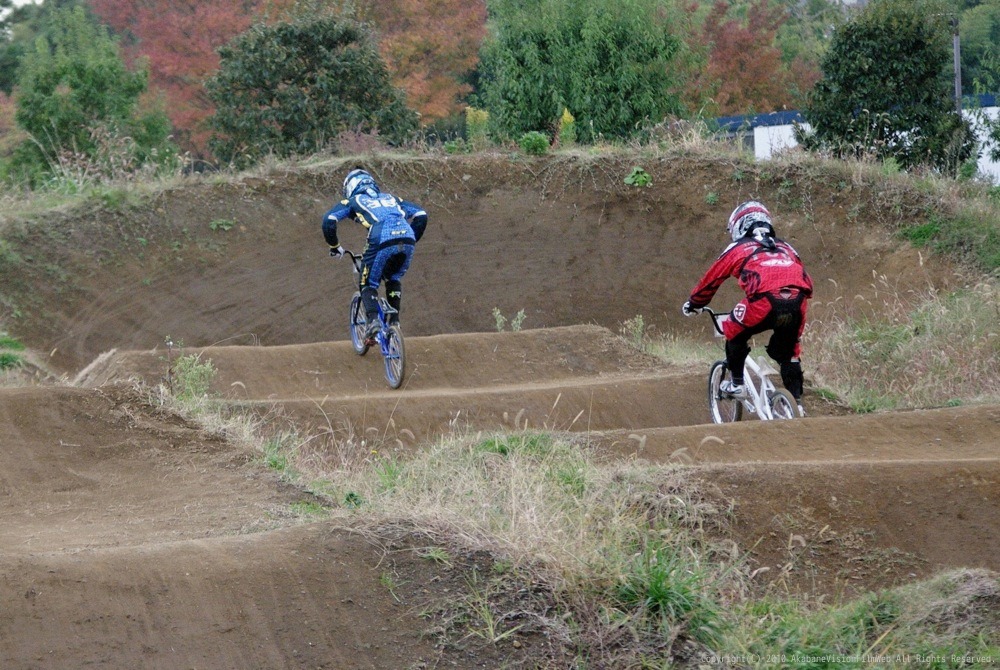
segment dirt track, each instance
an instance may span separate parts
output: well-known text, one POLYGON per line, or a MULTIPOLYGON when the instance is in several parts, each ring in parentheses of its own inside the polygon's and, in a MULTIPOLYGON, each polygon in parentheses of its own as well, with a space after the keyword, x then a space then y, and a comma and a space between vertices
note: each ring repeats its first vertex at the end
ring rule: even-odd
MULTIPOLYGON (((406 668, 440 661, 462 667, 490 667, 490 652, 444 652, 420 634, 428 625, 417 614, 431 584, 448 584, 453 575, 408 551, 395 551, 388 562, 378 542, 294 513, 310 496, 277 480, 238 449, 172 417, 149 412, 118 380, 162 381, 167 367, 166 335, 203 354, 218 370, 214 388, 224 399, 267 413, 279 406, 304 428, 358 431, 395 448, 412 449, 451 431, 525 427, 574 432, 605 448, 610 457, 636 457, 688 466, 733 503, 733 539, 761 566, 791 585, 828 593, 882 587, 954 567, 1000 568, 1000 408, 985 405, 857 417, 808 393, 809 419, 779 424, 705 425, 704 370, 668 367, 630 349, 614 332, 621 321, 642 312, 657 329, 696 332, 705 324, 680 321, 676 307, 718 246, 719 218, 749 189, 782 208, 780 183, 739 184, 727 176, 728 167, 657 165, 653 189, 627 197, 616 192, 621 166, 542 168, 506 176, 474 160, 383 168, 409 197, 426 203, 433 221, 408 281, 404 314, 410 375, 403 391, 387 390, 374 354, 357 358, 339 332, 350 272, 323 259, 317 222, 339 173, 267 178, 235 187, 211 186, 162 196, 134 222, 149 248, 99 227, 103 215, 79 221, 59 251, 68 268, 80 267, 72 286, 35 285, 37 305, 19 334, 77 385, 0 390, 0 538, 4 610, 0 617, 0 667, 406 668), (528 315, 523 332, 491 333, 493 306, 509 316, 523 307, 528 315), (207 222, 226 215, 241 224, 226 237, 208 231, 207 222), (386 571, 406 575, 409 586, 394 594, 384 587, 386 571), (706 205, 706 188, 722 193, 718 207, 706 205)), ((809 212, 789 208, 782 223, 824 287, 816 301, 817 318, 826 303, 872 292, 872 275, 887 272, 906 285, 949 285, 949 271, 882 235, 851 226, 846 196, 808 183, 809 212)), ((5 293, 16 295, 16 279, 6 278, 5 293)), ((28 234, 23 244, 49 244, 28 234)))

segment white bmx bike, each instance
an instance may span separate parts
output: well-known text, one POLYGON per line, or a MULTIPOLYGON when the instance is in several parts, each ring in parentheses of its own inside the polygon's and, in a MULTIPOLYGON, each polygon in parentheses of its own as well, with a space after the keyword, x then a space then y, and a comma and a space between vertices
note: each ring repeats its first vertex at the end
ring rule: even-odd
MULTIPOLYGON (((744 378, 745 393, 741 398, 721 391, 720 384, 725 380, 731 380, 731 373, 725 360, 718 360, 712 364, 708 378, 708 402, 710 414, 713 422, 718 424, 738 421, 742 419, 745 411, 750 414, 755 414, 762 420, 782 420, 800 417, 796 400, 786 389, 776 387, 770 376, 780 374, 765 356, 748 356, 745 363, 744 378)), ((710 316, 717 335, 723 336, 722 324, 729 317, 729 313, 718 313, 707 307, 701 309, 710 316)))

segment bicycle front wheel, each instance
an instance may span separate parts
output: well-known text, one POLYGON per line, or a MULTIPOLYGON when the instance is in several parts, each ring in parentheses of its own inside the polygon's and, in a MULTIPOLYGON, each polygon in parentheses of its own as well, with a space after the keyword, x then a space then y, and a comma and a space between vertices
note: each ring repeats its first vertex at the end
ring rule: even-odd
POLYGON ((784 389, 776 389, 768 393, 768 401, 771 413, 773 419, 782 420, 799 418, 798 405, 791 393, 784 389))
POLYGON ((402 334, 400 328, 396 325, 392 325, 385 332, 386 339, 384 353, 386 378, 391 388, 397 389, 402 385, 405 373, 405 354, 402 334))
POLYGON ((363 356, 368 350, 369 346, 366 341, 365 334, 367 327, 367 322, 366 313, 363 307, 360 293, 355 293, 352 299, 350 310, 350 332, 352 344, 356 353, 363 356))
POLYGON ((714 423, 719 424, 740 421, 743 414, 743 402, 720 392, 720 385, 723 380, 730 378, 728 367, 725 361, 716 361, 711 367, 708 379, 708 400, 710 416, 714 423))

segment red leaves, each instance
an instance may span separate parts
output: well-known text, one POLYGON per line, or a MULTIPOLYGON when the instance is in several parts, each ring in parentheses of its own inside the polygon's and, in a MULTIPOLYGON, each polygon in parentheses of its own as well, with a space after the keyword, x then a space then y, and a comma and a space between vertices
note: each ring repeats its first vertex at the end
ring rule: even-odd
POLYGON ((700 75, 689 83, 687 96, 700 107, 706 98, 713 100, 718 114, 735 114, 773 111, 796 106, 799 101, 795 94, 809 89, 818 78, 818 72, 802 63, 785 64, 775 39, 779 29, 788 18, 781 6, 770 6, 769 0, 754 0, 747 6, 745 16, 737 18, 731 14, 728 1, 717 0, 699 30, 693 33, 692 40, 696 49, 703 52, 707 61, 700 75))
POLYGON ((176 139, 183 148, 197 155, 205 155, 208 132, 205 121, 215 111, 204 93, 203 80, 218 69, 219 61, 216 50, 260 18, 265 7, 289 5, 291 1, 247 0, 240 2, 205 2, 201 0, 90 0, 89 4, 96 15, 122 38, 123 53, 127 59, 145 58, 149 62, 150 88, 161 90, 167 99, 166 110, 176 132, 176 139))
POLYGON ((460 100, 472 89, 462 79, 477 66, 479 48, 486 31, 486 0, 379 0, 370 5, 370 20, 377 26, 380 39, 380 50, 393 76, 393 83, 407 92, 407 105, 419 112, 424 122, 445 117, 460 110, 460 100))

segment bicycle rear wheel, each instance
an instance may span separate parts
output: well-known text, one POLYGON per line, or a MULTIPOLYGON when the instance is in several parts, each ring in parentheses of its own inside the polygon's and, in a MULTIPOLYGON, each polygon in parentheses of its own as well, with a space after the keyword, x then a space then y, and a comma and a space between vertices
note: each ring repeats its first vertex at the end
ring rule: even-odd
POLYGON ((366 314, 361 301, 360 293, 355 293, 352 299, 350 310, 350 332, 352 344, 356 353, 363 356, 368 350, 369 346, 366 341, 365 334, 367 327, 367 321, 366 314))
POLYGON ((717 361, 712 365, 708 378, 708 401, 711 419, 714 423, 719 424, 733 422, 741 420, 743 413, 743 405, 742 401, 728 396, 720 391, 720 385, 722 381, 731 377, 726 361, 717 361))
POLYGON ((386 340, 384 353, 386 378, 391 388, 397 389, 402 385, 405 373, 405 353, 402 334, 400 328, 396 325, 392 325, 384 332, 386 340))
POLYGON ((782 420, 799 418, 798 405, 791 393, 784 389, 776 389, 768 393, 768 401, 773 419, 782 420))

